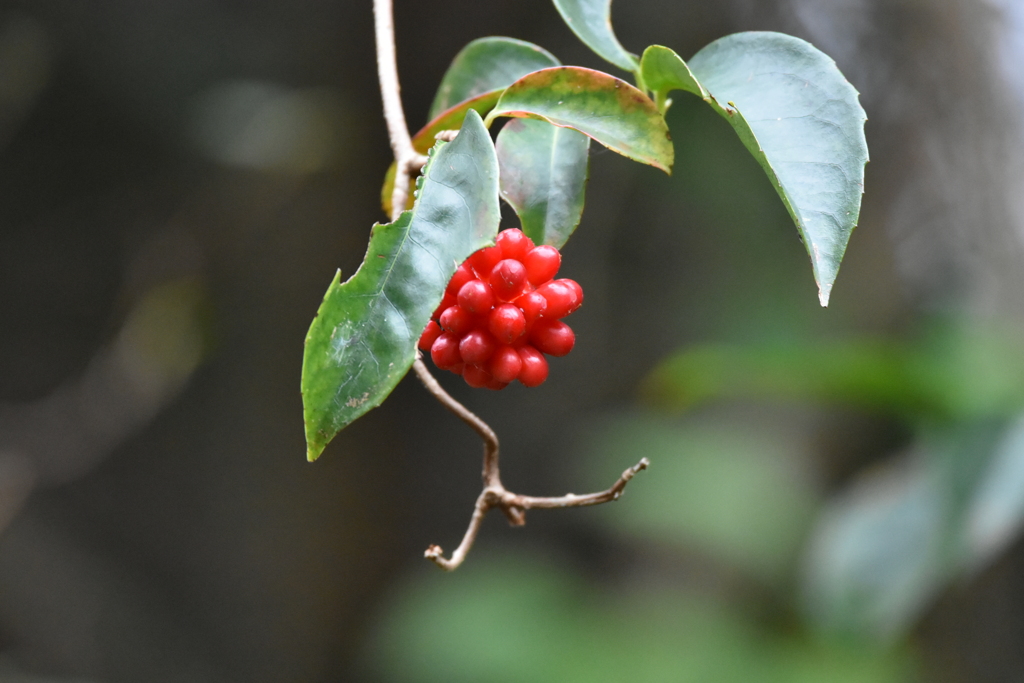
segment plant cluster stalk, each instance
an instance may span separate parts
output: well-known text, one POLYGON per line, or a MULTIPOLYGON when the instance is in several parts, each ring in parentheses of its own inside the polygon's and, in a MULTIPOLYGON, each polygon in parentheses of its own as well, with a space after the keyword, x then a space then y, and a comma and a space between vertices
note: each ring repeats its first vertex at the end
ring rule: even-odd
MULTIPOLYGON (((453 570, 461 565, 476 539, 483 520, 491 509, 499 508, 512 524, 517 526, 525 523, 525 510, 539 508, 551 509, 594 505, 617 500, 630 480, 649 465, 647 458, 626 470, 611 488, 601 492, 583 495, 568 494, 561 497, 537 497, 515 494, 505 489, 500 478, 498 437, 488 424, 446 392, 432 375, 418 354, 412 368, 423 385, 441 404, 469 426, 481 437, 484 447, 482 474, 483 489, 476 502, 469 526, 456 550, 446 559, 440 546, 432 545, 425 551, 425 557, 446 570, 453 570)), ((407 205, 412 176, 422 168, 426 159, 413 148, 401 101, 395 46, 392 0, 374 0, 375 33, 379 80, 382 96, 384 115, 397 168, 392 196, 391 220, 396 221, 407 205)), ((446 131, 448 140, 454 135, 446 131)))

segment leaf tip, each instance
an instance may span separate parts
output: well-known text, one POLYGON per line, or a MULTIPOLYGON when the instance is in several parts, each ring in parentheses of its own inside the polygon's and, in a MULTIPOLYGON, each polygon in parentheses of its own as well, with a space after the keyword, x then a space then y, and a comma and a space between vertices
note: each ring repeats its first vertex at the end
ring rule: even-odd
POLYGON ((832 286, 831 284, 820 284, 819 287, 819 298, 820 304, 823 308, 827 308, 829 302, 832 286))
POLYGON ((322 452, 324 447, 322 445, 309 443, 307 445, 307 462, 313 462, 320 456, 322 452))

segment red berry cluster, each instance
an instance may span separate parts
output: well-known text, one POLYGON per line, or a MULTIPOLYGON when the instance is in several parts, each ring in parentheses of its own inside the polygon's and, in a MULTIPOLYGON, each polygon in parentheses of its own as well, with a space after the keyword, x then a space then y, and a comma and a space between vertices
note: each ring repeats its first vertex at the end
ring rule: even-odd
POLYGON ((460 374, 471 387, 500 390, 516 379, 529 388, 540 385, 548 377, 548 363, 543 354, 559 357, 568 354, 574 346, 575 336, 571 328, 560 320, 577 309, 583 301, 582 287, 571 279, 553 279, 562 263, 558 249, 548 245, 536 246, 522 231, 512 228, 499 233, 496 246, 482 249, 472 255, 457 269, 448 285, 443 300, 419 339, 419 348, 428 351, 437 368, 460 374))

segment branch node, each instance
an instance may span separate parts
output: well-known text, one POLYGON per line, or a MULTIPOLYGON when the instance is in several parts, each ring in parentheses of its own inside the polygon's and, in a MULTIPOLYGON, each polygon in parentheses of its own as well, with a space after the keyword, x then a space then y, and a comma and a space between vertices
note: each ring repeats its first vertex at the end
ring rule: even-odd
POLYGON ((515 505, 501 505, 501 510, 505 515, 509 522, 510 526, 516 527, 520 526, 524 526, 526 522, 525 511, 523 508, 515 505))
POLYGON ((406 165, 407 172, 411 175, 418 174, 423 168, 429 160, 428 156, 419 154, 415 154, 407 160, 406 165))

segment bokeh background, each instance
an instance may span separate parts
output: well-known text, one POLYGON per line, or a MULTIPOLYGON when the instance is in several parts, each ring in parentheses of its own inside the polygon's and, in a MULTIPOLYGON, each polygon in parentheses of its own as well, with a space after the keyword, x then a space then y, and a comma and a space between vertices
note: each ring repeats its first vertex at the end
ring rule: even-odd
MULTIPOLYGON (((669 114, 678 160, 672 178, 594 147, 584 222, 564 250, 564 274, 583 283, 588 303, 572 317, 579 342, 540 389, 479 392, 442 377, 451 392, 492 423, 503 440, 503 474, 510 489, 540 496, 603 488, 643 455, 653 462, 614 506, 532 514, 521 530, 492 515, 464 568, 446 575, 421 558, 427 544, 457 545, 479 488, 479 442, 409 377, 384 405, 342 432, 314 465, 305 462, 299 382, 303 336, 337 267, 350 275, 362 259, 389 154, 377 88, 370 0, 103 0, 1 0, 0 19, 0 680, 18 682, 560 681, 1024 682, 1024 326, 1023 9, 1015 0, 619 0, 613 13, 620 41, 635 53, 656 42, 688 57, 715 38, 740 30, 780 30, 805 38, 832 56, 863 96, 871 155, 864 206, 828 309, 819 308, 806 253, 777 196, 728 126, 701 103, 680 93, 669 114)), ((571 35, 548 0, 400 2, 396 6, 399 65, 408 120, 419 127, 450 58, 474 37, 504 35, 537 42, 567 63, 607 69, 571 35)))

